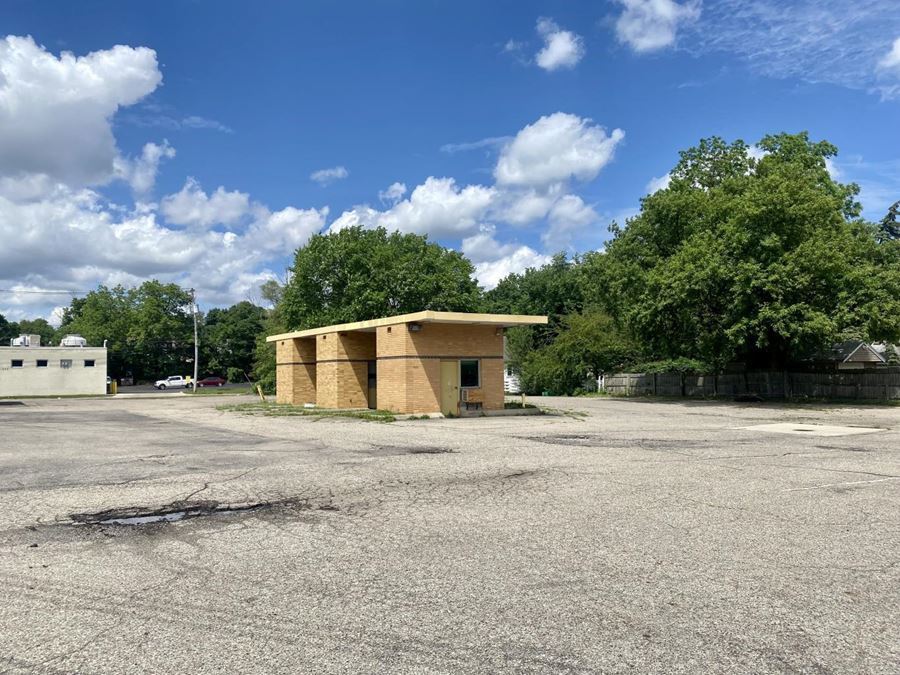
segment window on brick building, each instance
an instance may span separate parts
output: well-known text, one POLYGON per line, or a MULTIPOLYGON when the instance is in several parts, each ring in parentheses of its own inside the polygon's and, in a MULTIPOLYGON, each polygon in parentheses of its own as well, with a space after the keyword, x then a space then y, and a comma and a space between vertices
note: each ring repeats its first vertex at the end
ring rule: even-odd
POLYGON ((460 386, 464 388, 476 388, 480 386, 480 369, 478 360, 460 360, 460 386))

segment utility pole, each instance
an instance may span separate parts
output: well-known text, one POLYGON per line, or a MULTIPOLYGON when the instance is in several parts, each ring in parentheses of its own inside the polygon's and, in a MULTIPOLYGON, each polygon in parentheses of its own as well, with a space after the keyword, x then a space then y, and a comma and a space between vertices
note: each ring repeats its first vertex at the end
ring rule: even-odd
POLYGON ((196 394, 198 373, 198 336, 197 313, 197 308, 194 289, 190 289, 191 294, 194 337, 194 368, 192 384, 192 392, 196 394))

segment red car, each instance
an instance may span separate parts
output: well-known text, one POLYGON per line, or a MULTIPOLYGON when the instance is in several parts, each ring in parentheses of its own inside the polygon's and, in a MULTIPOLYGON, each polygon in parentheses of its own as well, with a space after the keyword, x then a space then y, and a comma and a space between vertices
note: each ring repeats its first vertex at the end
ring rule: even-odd
POLYGON ((197 381, 197 386, 202 387, 215 386, 220 387, 226 385, 226 380, 220 377, 214 376, 210 376, 205 378, 204 378, 197 381))

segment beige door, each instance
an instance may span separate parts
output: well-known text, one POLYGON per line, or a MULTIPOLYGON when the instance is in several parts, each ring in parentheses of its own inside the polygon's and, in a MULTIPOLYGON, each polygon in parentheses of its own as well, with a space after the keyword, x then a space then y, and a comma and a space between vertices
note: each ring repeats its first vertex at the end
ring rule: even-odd
POLYGON ((459 414, 459 365, 458 361, 441 361, 441 412, 445 415, 453 415, 455 416, 459 414))

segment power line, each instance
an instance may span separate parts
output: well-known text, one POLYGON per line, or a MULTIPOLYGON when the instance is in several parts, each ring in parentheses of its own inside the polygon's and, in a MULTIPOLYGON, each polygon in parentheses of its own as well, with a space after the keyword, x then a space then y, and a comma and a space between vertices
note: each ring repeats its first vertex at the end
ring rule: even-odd
POLYGON ((8 289, 0 289, 0 292, 4 293, 21 294, 35 294, 58 295, 86 295, 94 291, 76 291, 62 290, 58 291, 44 290, 30 290, 8 289))

